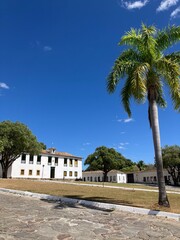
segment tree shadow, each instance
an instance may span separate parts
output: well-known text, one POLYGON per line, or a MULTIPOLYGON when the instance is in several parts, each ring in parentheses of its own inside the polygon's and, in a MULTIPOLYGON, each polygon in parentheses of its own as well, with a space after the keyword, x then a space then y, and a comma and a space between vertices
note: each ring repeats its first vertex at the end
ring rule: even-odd
POLYGON ((122 201, 120 202, 113 199, 108 198, 104 197, 96 197, 98 196, 92 197, 84 197, 81 195, 64 195, 63 197, 59 197, 59 199, 50 199, 52 198, 41 199, 39 200, 49 203, 54 203, 54 209, 58 209, 60 210, 66 208, 82 208, 93 209, 105 212, 112 212, 116 209, 113 206, 113 204, 131 206, 131 203, 127 201, 122 201), (104 206, 99 203, 110 204, 112 204, 112 208, 111 205, 104 206))

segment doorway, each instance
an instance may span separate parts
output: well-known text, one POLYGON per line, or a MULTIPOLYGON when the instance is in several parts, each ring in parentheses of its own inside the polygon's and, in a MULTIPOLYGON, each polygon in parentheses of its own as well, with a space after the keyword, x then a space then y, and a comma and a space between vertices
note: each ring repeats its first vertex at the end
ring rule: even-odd
POLYGON ((55 178, 55 167, 51 167, 50 174, 50 178, 55 178))

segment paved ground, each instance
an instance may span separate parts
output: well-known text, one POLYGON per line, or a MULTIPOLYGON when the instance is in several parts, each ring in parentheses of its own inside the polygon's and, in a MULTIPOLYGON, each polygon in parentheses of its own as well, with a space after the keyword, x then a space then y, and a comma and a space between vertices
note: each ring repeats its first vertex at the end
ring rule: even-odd
POLYGON ((92 209, 79 206, 69 206, 59 203, 35 199, 30 197, 20 196, 8 193, 0 193, 0 240, 79 240, 109 240, 130 239, 137 240, 135 239, 150 240, 175 240, 180 239, 180 222, 173 220, 167 220, 162 218, 158 218, 154 216, 147 216, 116 211, 110 212, 104 210, 92 209))

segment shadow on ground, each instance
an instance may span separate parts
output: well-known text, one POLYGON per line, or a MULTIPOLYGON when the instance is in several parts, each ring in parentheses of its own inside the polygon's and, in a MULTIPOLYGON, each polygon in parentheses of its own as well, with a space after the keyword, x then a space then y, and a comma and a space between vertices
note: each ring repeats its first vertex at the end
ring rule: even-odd
POLYGON ((77 200, 77 202, 67 202, 60 200, 54 200, 42 199, 40 200, 49 203, 54 203, 54 209, 72 208, 82 208, 94 209, 105 212, 111 212, 115 210, 112 205, 112 208, 104 208, 96 205, 91 204, 87 204, 79 203, 79 200, 83 200, 92 202, 94 201, 100 203, 118 204, 129 206, 131 206, 131 203, 127 201, 123 201, 120 203, 113 200, 115 199, 111 199, 103 197, 84 197, 80 195, 65 195, 64 198, 77 200))

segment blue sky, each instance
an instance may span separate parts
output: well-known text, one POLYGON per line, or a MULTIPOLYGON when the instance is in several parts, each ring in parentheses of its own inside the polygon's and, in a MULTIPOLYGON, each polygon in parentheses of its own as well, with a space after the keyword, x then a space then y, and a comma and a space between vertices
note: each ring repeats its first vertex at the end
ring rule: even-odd
MULTIPOLYGON (((122 35, 132 27, 139 28, 142 22, 146 24, 153 24, 158 28, 163 28, 169 24, 180 25, 180 0, 157 0, 131 1, 107 0, 0 0, 0 7, 0 104, 0 121, 9 120, 22 122, 28 126, 40 141, 44 142, 49 147, 55 147, 60 151, 68 152, 85 158, 99 146, 113 147, 125 156, 133 161, 143 160, 147 163, 154 163, 154 154, 151 131, 148 123, 147 104, 139 105, 132 102, 132 118, 129 119, 120 102, 119 93, 120 87, 113 95, 109 95, 106 90, 106 79, 116 58, 122 50, 118 43, 122 35)), ((172 103, 168 97, 168 91, 164 90, 168 105, 166 109, 159 109, 159 115, 162 146, 176 144, 180 145, 180 114, 173 110, 172 103)), ((171 49, 179 51, 179 44, 171 49)))

